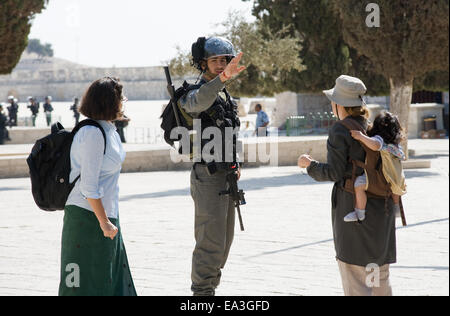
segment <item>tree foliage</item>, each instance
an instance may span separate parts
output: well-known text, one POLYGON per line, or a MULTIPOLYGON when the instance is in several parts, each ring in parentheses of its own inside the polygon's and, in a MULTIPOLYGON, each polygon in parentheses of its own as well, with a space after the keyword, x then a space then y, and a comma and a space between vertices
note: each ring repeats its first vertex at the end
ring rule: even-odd
MULTIPOLYGON (((345 7, 353 14, 351 23, 344 22, 335 6, 348 1, 320 0, 311 1, 307 0, 254 0, 253 14, 262 24, 275 31, 290 26, 290 36, 298 38, 302 46, 299 56, 307 70, 300 73, 294 70, 287 75, 286 90, 298 92, 321 92, 324 88, 333 86, 336 78, 342 74, 357 76, 365 82, 369 89, 368 94, 373 95, 389 95, 390 87, 388 79, 378 71, 380 64, 374 64, 370 58, 348 42, 343 33, 343 27, 351 31, 355 22, 361 27, 361 23, 366 29, 365 20, 368 14, 365 10, 366 2, 353 1, 345 7), (357 2, 357 6, 352 4, 357 2)), ((416 78, 415 90, 449 90, 448 70, 435 72, 427 70, 416 78)), ((427 13, 429 19, 440 19, 442 25, 443 15, 448 14, 448 0, 447 5, 438 15, 427 13)), ((386 56, 381 44, 379 50, 375 53, 381 56, 386 56)), ((441 38, 443 45, 448 47, 448 37, 445 39, 441 38)), ((420 55, 419 46, 427 43, 426 39, 415 48, 420 55)), ((361 40, 358 45, 366 47, 367 41, 361 40)), ((386 33, 395 33, 399 36, 398 30, 392 29, 386 33)), ((422 10, 419 4, 417 12, 422 10)), ((384 1, 395 3, 400 1, 384 1)), ((384 6, 378 0, 379 6, 384 6)), ((394 63, 399 64, 397 59, 394 63)), ((387 7, 388 12, 391 7, 387 7)), ((409 48, 414 49, 414 45, 409 48)), ((435 48, 439 49, 439 44, 435 48)))
MULTIPOLYGON (((368 13, 366 12, 367 4, 358 0, 333 0, 334 7, 342 22, 342 31, 344 39, 347 43, 370 61, 373 70, 387 79, 390 84, 390 110, 397 115, 403 128, 408 132, 409 112, 414 86, 414 82, 416 78, 416 87, 428 87, 436 83, 444 74, 448 77, 449 59, 449 43, 448 39, 449 25, 449 0, 432 0, 428 1, 410 0, 378 0, 377 4, 379 9, 380 23, 378 27, 368 27, 366 20, 368 13)), ((407 149, 407 142, 402 144, 407 149)))
POLYGON ((41 43, 39 39, 30 39, 28 43, 27 50, 27 52, 31 53, 35 53, 40 57, 53 57, 54 53, 53 48, 52 50, 52 45, 48 43, 44 44, 41 43))
POLYGON ((428 1, 410 0, 399 0, 395 1, 385 0, 377 1, 381 15, 380 27, 366 27, 366 3, 358 0, 333 0, 335 9, 338 13, 343 25, 342 32, 345 40, 348 44, 370 60, 374 71, 390 79, 405 81, 420 77, 434 71, 448 71, 449 63, 449 44, 448 40, 449 22, 449 0, 432 0, 428 1))
MULTIPOLYGON (((248 69, 230 83, 229 89, 233 95, 239 96, 271 95, 285 90, 285 74, 292 69, 301 72, 304 68, 301 63, 301 59, 298 58, 298 53, 301 47, 297 39, 286 35, 288 31, 286 27, 274 32, 264 26, 260 22, 252 23, 246 22, 242 15, 236 12, 229 13, 228 19, 222 25, 225 29, 224 33, 212 35, 222 36, 230 40, 235 46, 236 50, 244 52, 244 56, 241 62, 248 69)), ((193 72, 191 65, 191 57, 190 52, 184 52, 178 49, 178 55, 169 62, 172 72, 176 75, 182 76, 193 72)))
POLYGON ((365 81, 370 88, 369 94, 386 94, 389 90, 389 85, 383 77, 373 72, 369 60, 350 47, 343 39, 341 21, 334 10, 330 0, 317 0, 313 1, 307 0, 255 0, 253 10, 254 16, 271 30, 279 30, 289 26, 290 36, 298 38, 302 46, 299 56, 307 71, 299 72, 292 70, 287 74, 285 89, 296 92, 319 92, 334 85, 336 78, 343 74, 356 75, 365 81))
POLYGON ((2 46, 0 50, 0 74, 7 74, 11 72, 18 63, 23 52, 28 44, 28 37, 31 26, 31 22, 35 15, 43 10, 48 1, 49 0, 1 0, 0 7, 0 42, 2 46))

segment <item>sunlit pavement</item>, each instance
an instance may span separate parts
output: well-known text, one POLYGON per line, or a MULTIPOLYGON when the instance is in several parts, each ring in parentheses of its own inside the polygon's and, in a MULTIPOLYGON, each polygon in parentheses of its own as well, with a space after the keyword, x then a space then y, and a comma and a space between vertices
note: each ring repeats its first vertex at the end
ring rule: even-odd
MULTIPOLYGON (((247 205, 242 207, 246 232, 240 232, 237 224, 234 244, 217 294, 225 296, 270 295, 343 295, 332 239, 330 208, 331 183, 319 184, 314 182, 297 167, 267 168, 244 169, 240 185, 246 192, 247 205)), ((122 230, 138 295, 190 295, 190 280, 191 258, 194 245, 193 228, 193 205, 189 189, 189 172, 157 172, 151 173, 122 174, 120 182, 121 190, 121 220, 122 230)), ((395 295, 449 295, 449 140, 418 141, 409 144, 419 158, 432 159, 432 169, 406 170, 409 192, 404 201, 409 226, 404 229, 398 221, 398 263, 391 267, 391 281, 395 295)), ((59 280, 60 241, 63 212, 47 214, 37 209, 32 199, 29 179, 6 179, 0 182, 0 295, 57 295, 59 280)))

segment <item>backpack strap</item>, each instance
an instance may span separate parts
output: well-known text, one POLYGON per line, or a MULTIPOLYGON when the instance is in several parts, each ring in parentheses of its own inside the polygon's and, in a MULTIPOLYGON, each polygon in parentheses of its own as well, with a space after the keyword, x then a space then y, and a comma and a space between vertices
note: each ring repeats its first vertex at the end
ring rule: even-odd
POLYGON ((349 131, 356 130, 360 131, 365 135, 367 135, 367 132, 365 128, 358 122, 350 117, 348 117, 343 120, 336 122, 346 127, 349 131))
MULTIPOLYGON (((357 167, 365 169, 366 165, 365 162, 359 161, 349 157, 349 162, 352 163, 352 177, 346 180, 344 184, 344 190, 354 195, 355 193, 354 185, 356 181, 356 177, 357 167)), ((350 131, 355 130, 361 131, 365 135, 367 135, 365 128, 359 123, 355 120, 350 117, 348 117, 343 120, 338 121, 337 124, 340 124, 350 131)), ((354 207, 356 207, 356 199, 354 199, 354 207)), ((361 144, 365 150, 366 150, 365 145, 361 144)))
POLYGON ((76 133, 82 128, 86 126, 93 126, 99 128, 103 136, 104 140, 104 154, 106 154, 106 134, 103 128, 97 121, 91 119, 87 119, 82 121, 72 130, 72 134, 74 137, 76 133))
POLYGON ((404 208, 402 200, 402 199, 401 195, 399 198, 400 206, 401 217, 403 226, 407 226, 406 216, 405 215, 404 208))

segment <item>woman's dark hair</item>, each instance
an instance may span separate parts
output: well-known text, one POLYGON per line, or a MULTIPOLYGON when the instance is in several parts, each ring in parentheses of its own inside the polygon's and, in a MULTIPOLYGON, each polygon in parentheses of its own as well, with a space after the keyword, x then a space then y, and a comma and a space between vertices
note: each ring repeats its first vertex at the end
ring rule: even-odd
POLYGON ((404 139, 404 135, 403 130, 398 119, 398 117, 387 111, 384 111, 378 115, 375 119, 371 127, 368 132, 368 137, 373 137, 377 135, 381 136, 386 144, 392 144, 397 145, 404 139))
POLYGON ((122 93, 123 87, 118 78, 107 77, 94 81, 84 95, 80 105, 79 112, 90 119, 112 121, 122 116, 121 107, 121 103, 123 98, 122 93))

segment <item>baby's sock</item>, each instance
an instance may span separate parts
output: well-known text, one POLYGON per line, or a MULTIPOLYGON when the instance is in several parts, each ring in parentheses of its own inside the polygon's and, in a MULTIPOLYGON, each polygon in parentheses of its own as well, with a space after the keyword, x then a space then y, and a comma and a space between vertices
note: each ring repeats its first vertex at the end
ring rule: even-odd
POLYGON ((355 208, 355 211, 357 215, 359 220, 361 221, 365 220, 365 218, 366 210, 361 210, 357 208, 355 208))

